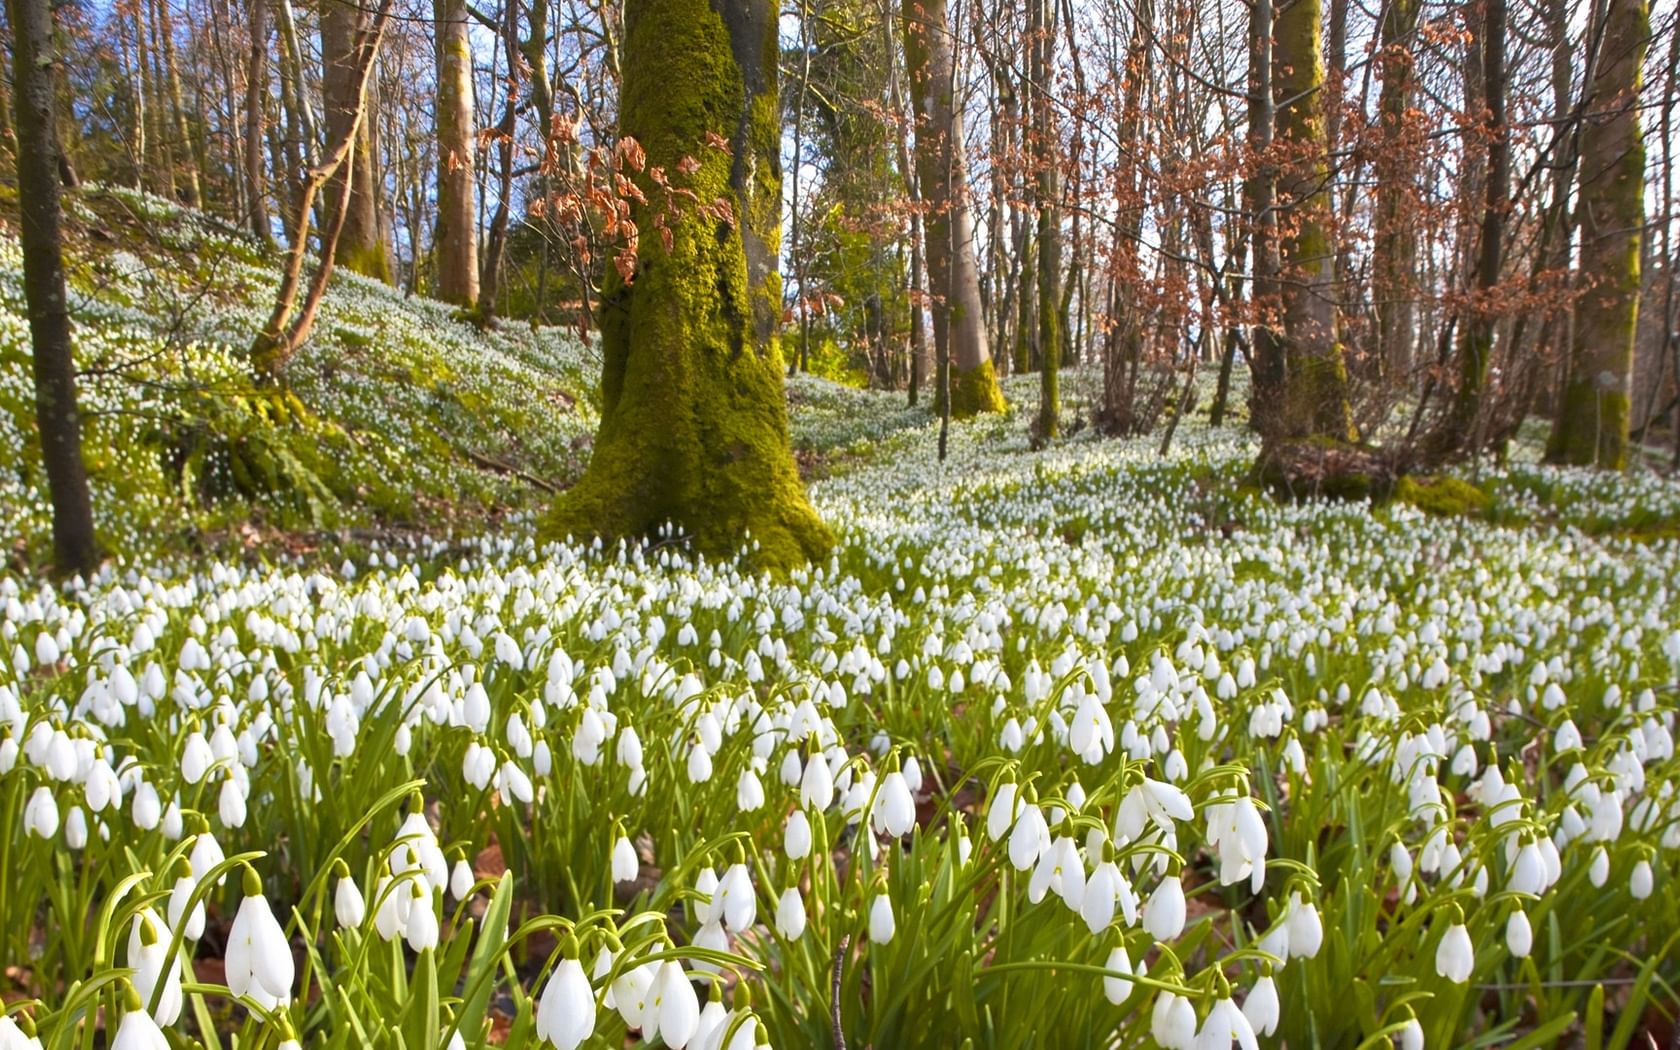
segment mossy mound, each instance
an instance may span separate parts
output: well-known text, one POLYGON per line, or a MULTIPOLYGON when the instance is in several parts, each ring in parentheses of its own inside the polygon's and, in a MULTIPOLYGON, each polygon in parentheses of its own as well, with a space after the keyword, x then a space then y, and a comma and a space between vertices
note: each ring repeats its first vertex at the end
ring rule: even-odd
POLYGON ((1444 517, 1486 517, 1492 505, 1492 497, 1480 488, 1459 478, 1443 475, 1438 476, 1414 475, 1399 477, 1392 495, 1394 501, 1410 505, 1429 514, 1444 517))
POLYGON ((1249 480, 1283 499, 1320 498, 1384 502, 1393 494, 1399 475, 1396 463, 1376 447, 1321 436, 1274 442, 1263 449, 1252 470, 1249 480))

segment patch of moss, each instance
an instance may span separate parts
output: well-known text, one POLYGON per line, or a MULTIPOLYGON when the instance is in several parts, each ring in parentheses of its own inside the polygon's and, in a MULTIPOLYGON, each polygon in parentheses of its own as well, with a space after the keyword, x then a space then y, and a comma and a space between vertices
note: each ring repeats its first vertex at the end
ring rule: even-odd
POLYGON ((1492 504, 1492 498, 1487 492, 1464 480, 1449 476, 1409 476, 1400 477, 1394 488, 1393 498, 1396 502, 1405 503, 1435 516, 1485 518, 1492 504))
POLYGON ((992 362, 988 359, 976 368, 966 371, 953 367, 950 372, 951 415, 955 418, 968 418, 984 413, 1004 412, 1007 408, 992 362))

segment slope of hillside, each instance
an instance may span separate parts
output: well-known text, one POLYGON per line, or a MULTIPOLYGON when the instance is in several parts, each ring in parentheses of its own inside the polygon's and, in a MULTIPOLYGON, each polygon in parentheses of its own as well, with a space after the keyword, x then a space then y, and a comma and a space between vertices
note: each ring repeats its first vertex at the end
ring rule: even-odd
MULTIPOLYGON (((336 273, 312 338, 290 367, 291 399, 256 388, 245 364, 245 349, 272 303, 280 259, 234 228, 154 197, 96 186, 69 198, 69 270, 88 459, 102 544, 119 555, 236 539, 228 528, 237 521, 293 531, 407 525, 454 532, 493 514, 527 508, 580 470, 597 417, 590 401, 595 365, 585 345, 567 332, 514 325, 487 332, 457 318, 449 307, 345 273, 336 273)), ((34 433, 33 394, 14 199, 0 209, 0 487, 0 525, 14 560, 38 562, 47 543, 50 514, 34 433)))

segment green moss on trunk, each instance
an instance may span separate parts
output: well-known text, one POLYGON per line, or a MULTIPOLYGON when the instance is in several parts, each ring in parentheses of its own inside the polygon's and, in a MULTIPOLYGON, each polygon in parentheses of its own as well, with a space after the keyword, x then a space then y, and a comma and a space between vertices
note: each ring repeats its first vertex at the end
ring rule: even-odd
POLYGON ((667 251, 653 219, 664 201, 645 177, 643 188, 652 203, 634 214, 642 232, 633 284, 611 281, 602 301, 603 416, 590 466, 578 485, 561 496, 543 523, 544 536, 640 537, 671 521, 705 554, 728 556, 751 536, 754 563, 781 570, 824 555, 833 540, 805 498, 790 452, 777 331, 781 294, 775 265, 779 244, 779 124, 775 93, 776 25, 772 6, 762 0, 728 4, 722 15, 704 0, 630 0, 626 8, 621 131, 642 143, 649 168, 661 166, 701 201, 730 200, 737 221, 721 222, 700 216, 691 204, 680 204, 667 251), (729 152, 704 146, 709 130, 731 140, 729 152), (701 162, 690 178, 675 174, 684 156, 701 162))

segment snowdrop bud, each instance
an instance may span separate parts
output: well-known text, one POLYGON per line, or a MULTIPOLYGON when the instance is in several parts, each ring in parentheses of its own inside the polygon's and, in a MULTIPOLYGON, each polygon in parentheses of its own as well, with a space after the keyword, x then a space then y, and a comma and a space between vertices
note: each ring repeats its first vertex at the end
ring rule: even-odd
POLYGON ((700 1007, 696 993, 680 963, 669 959, 661 965, 653 990, 653 1003, 658 1011, 658 1036, 671 1050, 685 1050, 698 1025, 700 1007))
POLYGON ((1018 788, 1014 782, 1006 782, 999 785, 988 808, 987 821, 987 835, 993 842, 999 841, 1013 825, 1016 819, 1016 800, 1018 788))
POLYGON ((1631 895, 1638 900, 1644 900, 1651 895, 1653 888, 1653 874, 1651 866, 1648 860, 1642 858, 1635 865, 1630 877, 1629 886, 1631 895))
POLYGON ((790 887, 781 895, 776 912, 776 927, 781 936, 789 940, 797 940, 803 933, 806 925, 807 915, 802 897, 796 887, 790 887))
POLYGON ((808 856, 812 845, 812 827, 803 809, 794 811, 788 820, 784 832, 784 851, 789 860, 798 861, 808 856))
POLYGON ((1604 847, 1600 846, 1595 851, 1589 867, 1589 879, 1593 887, 1602 888, 1607 880, 1609 873, 1609 860, 1607 852, 1604 847))
POLYGON ((1460 919, 1452 923, 1438 944, 1435 959, 1436 973, 1454 983, 1466 984, 1474 968, 1474 957, 1473 946, 1465 926, 1460 919))
POLYGON ((1531 925, 1524 911, 1519 908, 1513 911, 1506 924, 1506 942, 1512 956, 1518 959, 1527 958, 1531 952, 1533 935, 1531 925))
POLYGON ((1414 1018, 1409 1018, 1397 1036, 1400 1050, 1424 1050, 1425 1046, 1424 1034, 1420 1023, 1414 1018))
MULTIPOLYGON (((1112 1005, 1120 1005, 1129 997, 1133 988, 1133 982, 1125 977, 1110 975, 1102 977, 1105 997, 1112 1005)), ((1104 964, 1104 969, 1128 975, 1134 974, 1133 965, 1122 942, 1111 950, 1104 964)))
POLYGON ((1183 930, 1186 919, 1186 905, 1181 878, 1176 875, 1168 875, 1162 879, 1144 906, 1141 923, 1155 940, 1165 942, 1176 939, 1183 930))
POLYGON ((615 884, 634 882, 640 871, 639 861, 634 846, 626 836, 620 833, 613 847, 611 858, 611 875, 615 884))
POLYGON ((1244 1001, 1242 1011, 1256 1034, 1271 1035, 1275 1033, 1281 1014, 1280 1003, 1274 980, 1270 972, 1266 972, 1257 981, 1244 1001))
POLYGON ((417 952, 436 947, 439 939, 439 925, 437 917, 433 909, 430 892, 423 888, 423 883, 418 881, 409 883, 412 899, 404 931, 405 939, 411 949, 417 952))
POLYGON ((24 826, 27 832, 34 834, 43 839, 52 839, 56 834, 59 826, 60 818, 57 802, 49 788, 43 785, 35 790, 26 806, 24 817, 24 826))
POLYGON ((335 888, 334 903, 335 917, 340 927, 348 929, 359 928, 366 917, 366 903, 356 883, 349 873, 348 868, 344 868, 335 888))
POLYGON ((890 898, 886 893, 878 891, 871 904, 869 918, 869 934, 871 942, 884 945, 892 940, 896 931, 896 923, 890 898))
POLYGON ((472 868, 464 857, 458 859, 452 867, 449 886, 451 897, 457 901, 463 900, 471 893, 476 881, 472 868))

